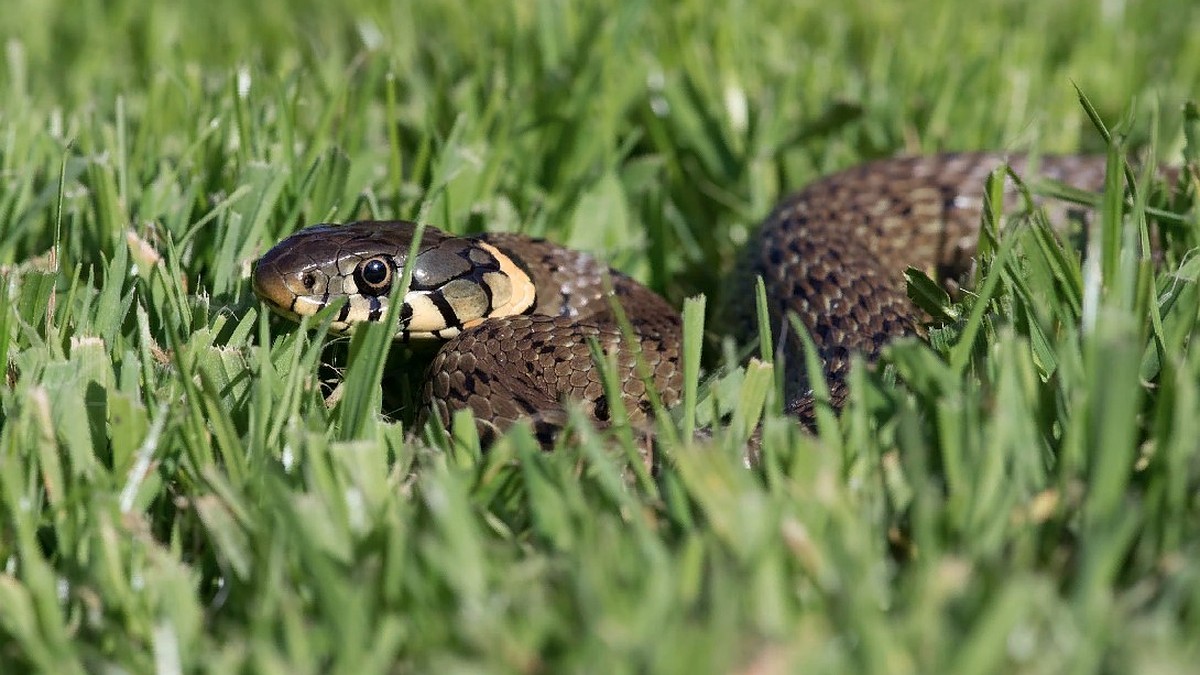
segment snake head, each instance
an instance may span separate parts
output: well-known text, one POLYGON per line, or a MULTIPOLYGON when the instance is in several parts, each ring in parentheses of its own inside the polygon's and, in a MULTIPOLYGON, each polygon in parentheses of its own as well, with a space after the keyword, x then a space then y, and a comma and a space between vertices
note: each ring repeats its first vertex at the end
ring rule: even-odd
MULTIPOLYGON (((256 263, 253 274, 253 291, 276 312, 294 320, 313 315, 339 300, 345 300, 330 327, 335 332, 347 332, 360 323, 384 320, 394 285, 400 283, 417 226, 407 221, 363 221, 344 225, 319 225, 300 230, 271 249, 256 263)), ((537 296, 531 278, 506 253, 485 242, 469 238, 455 237, 427 226, 424 230, 412 267, 411 280, 400 309, 396 339, 447 339, 487 318, 525 313, 533 307, 537 296)))

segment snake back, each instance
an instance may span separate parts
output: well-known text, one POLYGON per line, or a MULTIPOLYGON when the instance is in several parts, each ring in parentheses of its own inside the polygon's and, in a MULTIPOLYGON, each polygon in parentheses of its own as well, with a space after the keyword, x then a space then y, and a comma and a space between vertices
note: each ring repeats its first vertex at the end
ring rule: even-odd
MULTIPOLYGON (((818 350, 835 408, 843 404, 851 357, 856 352, 872 362, 895 338, 916 334, 923 318, 908 297, 903 271, 910 266, 925 270, 943 283, 957 281, 970 268, 976 248, 984 203, 983 196, 987 176, 1006 162, 1021 176, 1032 169, 1030 159, 990 153, 960 153, 878 160, 825 177, 780 202, 744 249, 733 296, 752 299, 756 277, 764 279, 774 340, 785 365, 787 410, 809 421, 813 402, 799 339, 785 320, 792 312, 803 322, 818 350)), ((1037 175, 1092 192, 1102 188, 1105 174, 1104 156, 1048 156, 1037 159, 1037 175)), ((753 304, 741 300, 729 303, 732 324, 744 337, 754 332, 753 304)), ((1050 206, 1052 221, 1062 222, 1073 210, 1057 203, 1050 206)), ((1010 208, 1017 198, 1010 180, 1005 194, 1010 208)))

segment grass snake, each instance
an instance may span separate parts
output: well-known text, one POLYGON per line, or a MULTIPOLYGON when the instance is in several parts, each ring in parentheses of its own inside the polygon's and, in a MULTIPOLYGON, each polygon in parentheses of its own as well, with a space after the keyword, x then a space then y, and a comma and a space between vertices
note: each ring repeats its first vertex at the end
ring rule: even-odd
MULTIPOLYGON (((565 401, 575 401, 600 424, 608 423, 612 409, 588 344, 593 337, 607 353, 615 354, 623 401, 633 426, 645 425, 654 415, 645 387, 612 313, 605 278, 626 315, 664 405, 677 404, 682 390, 681 323, 679 312, 654 292, 588 254, 522 235, 494 233, 460 238, 427 227, 412 265, 412 280, 401 310, 397 340, 442 340, 423 383, 424 408, 447 423, 453 410, 471 408, 486 441, 520 419, 530 419, 540 439, 548 443, 566 422, 565 401)), ((728 321, 743 338, 754 333, 754 280, 761 275, 766 285, 770 321, 786 365, 786 409, 802 419, 810 419, 813 403, 797 338, 785 335, 786 316, 793 311, 808 329, 818 349, 835 406, 842 404, 851 355, 859 352, 870 362, 895 338, 918 333, 922 318, 907 295, 903 271, 911 265, 952 281, 970 267, 975 252, 987 175, 1006 162, 1019 174, 1035 170, 1037 175, 1094 192, 1104 186, 1104 156, 1044 156, 1036 160, 992 153, 957 153, 877 160, 820 179, 781 201, 747 244, 730 288, 734 297, 728 321)), ((314 314, 342 297, 346 299, 333 323, 335 332, 384 317, 390 289, 401 277, 416 226, 405 221, 365 221, 338 226, 322 225, 303 229, 276 245, 257 262, 253 274, 254 291, 276 312, 295 318, 314 314)))

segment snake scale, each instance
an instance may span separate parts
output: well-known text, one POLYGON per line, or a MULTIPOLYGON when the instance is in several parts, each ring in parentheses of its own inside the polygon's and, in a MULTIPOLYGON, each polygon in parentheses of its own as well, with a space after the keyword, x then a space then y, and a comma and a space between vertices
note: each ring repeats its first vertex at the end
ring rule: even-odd
MULTIPOLYGON (((471 408, 486 442, 518 420, 529 419, 542 442, 549 443, 566 422, 566 401, 575 401, 601 425, 609 423, 612 410, 588 344, 593 337, 607 353, 615 355, 624 406, 633 425, 643 425, 654 414, 634 357, 613 316, 605 279, 629 321, 663 403, 669 407, 679 401, 682 383, 680 315, 665 299, 589 255, 538 239, 499 233, 459 238, 427 227, 412 265, 412 280, 401 310, 397 340, 442 340, 422 385, 424 410, 447 422, 453 410, 471 408)), ((1105 159, 1097 156, 1047 156, 1036 159, 979 152, 880 159, 817 180, 780 202, 747 244, 731 290, 742 299, 732 303, 729 319, 744 339, 754 330, 754 279, 761 275, 766 285, 770 321, 786 365, 787 410, 804 420, 810 417, 813 399, 802 367, 799 341, 782 330, 793 311, 808 329, 818 349, 836 406, 842 403, 851 355, 858 353, 873 361, 888 342, 917 333, 922 318, 908 297, 903 272, 909 265, 936 273, 938 279, 955 279, 970 267, 976 244, 987 174, 1006 162, 1019 174, 1036 169, 1037 175, 1095 192, 1104 185, 1105 159)), ((303 229, 276 245, 257 262, 253 274, 254 291, 274 310, 293 319, 312 314, 345 297, 332 329, 339 332, 385 316, 390 289, 401 277, 416 227, 405 221, 365 221, 338 226, 322 225, 303 229)))

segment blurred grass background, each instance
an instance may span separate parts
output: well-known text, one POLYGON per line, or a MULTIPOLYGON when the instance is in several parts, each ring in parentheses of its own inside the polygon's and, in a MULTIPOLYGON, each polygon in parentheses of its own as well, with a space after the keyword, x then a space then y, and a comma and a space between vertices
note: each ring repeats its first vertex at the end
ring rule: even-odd
MULTIPOLYGON (((1196 158, 1197 121, 1183 110, 1200 85, 1200 7, 1186 0, 1079 2, 620 2, 178 2, 6 0, 0 78, 0 349, 8 360, 0 400, 0 660, 6 671, 315 672, 939 672, 1186 671, 1197 655, 1200 360, 1188 351, 1197 312, 1195 215, 1185 200, 1151 200, 1149 212, 1170 211, 1163 262, 1155 269, 1126 237, 1147 223, 1148 182, 1126 204, 1118 181, 1102 201, 1099 235, 1125 252, 1088 271, 1033 218, 981 265, 982 311, 929 346, 901 345, 883 376, 859 370, 847 413, 809 437, 768 406, 764 465, 749 472, 739 465, 739 420, 702 447, 671 445, 658 480, 626 485, 627 456, 594 436, 545 456, 521 430, 482 455, 466 424, 418 443, 370 409, 327 410, 315 383, 322 336, 268 321, 248 289, 250 263, 283 235, 307 223, 363 217, 414 217, 452 231, 520 230, 598 252, 677 302, 701 293, 716 307, 739 245, 779 196, 819 175, 875 156, 953 149, 1107 151, 1075 92, 1083 91, 1123 151, 1147 150, 1170 164, 1196 158)), ((699 412, 759 399, 770 375, 714 337, 699 412)))

